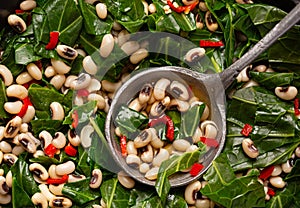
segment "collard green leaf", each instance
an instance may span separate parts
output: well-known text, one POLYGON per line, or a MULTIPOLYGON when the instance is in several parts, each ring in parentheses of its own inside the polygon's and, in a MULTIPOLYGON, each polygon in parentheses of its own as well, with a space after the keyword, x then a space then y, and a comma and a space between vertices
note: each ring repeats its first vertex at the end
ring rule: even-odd
POLYGON ((88 178, 80 181, 69 183, 67 183, 63 186, 62 193, 72 200, 76 205, 82 205, 89 202, 94 200, 100 197, 100 193, 99 190, 93 190, 89 187, 90 179, 91 178, 88 178))
POLYGON ((28 160, 32 163, 38 163, 42 165, 46 168, 48 168, 53 164, 59 164, 59 161, 57 159, 49 157, 49 156, 40 155, 39 157, 35 158, 31 158, 28 160))
POLYGON ((268 89, 273 89, 278 86, 286 86, 291 84, 294 78, 294 73, 272 72, 258 72, 250 71, 250 74, 251 78, 262 86, 268 89))
POLYGON ((103 198, 108 208, 120 208, 120 207, 124 208, 128 207, 128 201, 130 196, 130 192, 126 189, 120 184, 119 185, 118 180, 117 178, 113 178, 109 180, 103 182, 100 188, 102 198, 103 198))
POLYGON ((15 51, 15 63, 17 64, 26 65, 30 63, 41 59, 41 57, 36 55, 34 51, 35 50, 34 45, 30 40, 25 41, 23 42, 17 42, 14 47, 15 51))
POLYGON ((187 15, 182 13, 181 14, 174 12, 172 12, 172 14, 177 23, 182 30, 187 32, 192 31, 196 29, 196 26, 195 15, 191 12, 188 14, 187 15))
POLYGON ((199 160, 201 154, 202 153, 198 150, 195 151, 182 154, 184 155, 178 156, 174 156, 167 160, 163 162, 159 168, 158 175, 155 185, 156 190, 159 196, 164 203, 166 199, 168 194, 171 187, 169 182, 168 177, 175 173, 179 171, 184 170, 190 167, 196 162, 199 160))
POLYGON ((1 117, 0 121, 0 123, 2 119, 10 118, 9 117, 9 116, 7 112, 5 111, 4 107, 4 103, 7 102, 6 91, 4 83, 1 78, 0 80, 0 119, 1 117))
POLYGON ((12 204, 14 208, 30 208, 34 207, 34 206, 29 195, 25 191, 18 182, 16 178, 13 178, 12 183, 12 204))
POLYGON ((88 33, 84 31, 80 34, 79 39, 79 41, 82 45, 88 54, 92 55, 95 51, 99 50, 100 45, 103 37, 103 35, 96 35, 98 36, 88 34, 88 33))
POLYGON ((34 33, 35 38, 36 40, 41 42, 48 43, 48 42, 50 38, 49 32, 50 33, 49 29, 49 25, 46 13, 39 7, 32 11, 32 22, 34 33))
POLYGON ((257 179, 257 175, 244 176, 237 179, 233 171, 230 166, 225 156, 221 154, 218 158, 213 161, 212 165, 204 176, 204 180, 208 180, 208 184, 204 188, 200 190, 202 194, 208 197, 212 200, 223 206, 230 208, 231 207, 265 207, 265 194, 263 189, 263 185, 259 183, 257 179))
POLYGON ((41 131, 45 130, 49 132, 50 134, 54 135, 55 133, 55 132, 59 131, 63 128, 62 123, 63 122, 59 120, 45 119, 35 119, 37 120, 32 120, 30 123, 32 127, 32 130, 35 136, 37 136, 41 131))
POLYGON ((226 24, 224 30, 224 39, 226 40, 225 45, 226 45, 225 49, 226 57, 226 65, 227 67, 232 64, 233 58, 234 58, 235 46, 235 36, 233 22, 233 15, 234 15, 230 4, 226 3, 226 8, 228 11, 228 16, 226 19, 226 24))
POLYGON ((193 136, 197 127, 199 126, 200 120, 200 119, 205 108, 205 104, 204 103, 200 105, 196 105, 190 108, 187 112, 183 114, 181 124, 182 124, 182 128, 180 130, 183 137, 184 138, 193 136))

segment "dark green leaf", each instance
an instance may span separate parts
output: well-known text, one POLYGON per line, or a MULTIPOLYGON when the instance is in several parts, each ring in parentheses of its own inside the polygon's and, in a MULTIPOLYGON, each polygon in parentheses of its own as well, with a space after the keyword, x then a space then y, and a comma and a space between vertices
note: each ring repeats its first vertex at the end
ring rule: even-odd
POLYGON ((1 78, 0 80, 0 119, 1 117, 0 121, 0 123, 2 119, 10 118, 9 117, 9 116, 7 112, 5 111, 4 107, 4 103, 7 102, 6 91, 4 83, 1 78))
POLYGON ((196 105, 191 108, 185 113, 183 114, 181 124, 182 124, 182 128, 180 130, 183 136, 183 138, 188 137, 190 137, 194 135, 196 129, 199 125, 200 121, 200 119, 205 108, 205 104, 204 103, 200 105, 196 105))
POLYGON ((33 133, 37 136, 41 131, 45 130, 49 132, 50 134, 54 135, 55 133, 63 128, 62 123, 63 122, 59 120, 43 119, 36 119, 38 120, 33 120, 29 123, 31 124, 33 133))
POLYGON ((262 86, 268 89, 273 89, 278 86, 286 86, 291 84, 294 78, 294 73, 286 73, 280 72, 282 73, 274 72, 258 72, 250 71, 250 75, 253 80, 257 82, 262 86))
POLYGON ((24 189, 21 185, 20 186, 16 178, 13 178, 12 185, 12 204, 14 208, 30 208, 34 207, 33 202, 32 204, 31 197, 27 194, 24 189))

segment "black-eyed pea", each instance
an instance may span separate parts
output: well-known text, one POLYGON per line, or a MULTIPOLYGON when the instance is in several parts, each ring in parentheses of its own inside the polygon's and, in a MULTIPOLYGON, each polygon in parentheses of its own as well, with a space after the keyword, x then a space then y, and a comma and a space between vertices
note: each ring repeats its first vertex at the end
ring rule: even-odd
POLYGON ((68 141, 74 146, 79 146, 81 142, 81 139, 80 138, 76 133, 75 129, 72 129, 68 130, 68 141))
POLYGON ((169 106, 167 107, 169 108, 176 107, 178 111, 182 112, 186 112, 190 107, 189 103, 188 102, 177 99, 172 99, 170 102, 169 106))
POLYGON ((132 109, 133 110, 138 111, 138 112, 142 110, 143 106, 144 105, 140 103, 139 98, 136 98, 130 102, 128 106, 128 108, 132 109))
POLYGON ((143 5, 144 7, 144 11, 145 15, 148 15, 148 9, 149 5, 148 4, 145 0, 142 0, 143 5))
POLYGON ((78 52, 73 48, 69 46, 65 45, 57 45, 56 50, 59 56, 61 56, 63 58, 70 60, 74 60, 78 56, 78 52))
POLYGON ((51 84, 58 90, 61 89, 64 84, 66 79, 65 75, 61 74, 57 74, 51 78, 50 83, 51 84))
POLYGON ((104 58, 108 57, 112 51, 114 47, 114 37, 110 34, 105 34, 103 37, 100 47, 100 55, 104 58))
POLYGON ((50 184, 49 187, 49 191, 53 194, 57 196, 61 196, 63 195, 62 190, 64 186, 64 184, 59 184, 55 185, 57 184, 53 185, 55 184, 50 184))
MULTIPOLYGON (((170 156, 171 155, 175 152, 175 150, 172 144, 170 143, 169 143, 162 148, 166 150, 167 150, 170 156)), ((155 156, 157 153, 158 152, 155 152, 155 156)))
POLYGON ((94 93, 90 93, 87 98, 89 101, 96 101, 97 103, 97 108, 101 110, 105 108, 106 102, 105 104, 105 99, 99 94, 94 93))
POLYGON ((199 2, 199 9, 204 12, 208 11, 208 9, 206 5, 205 1, 200 0, 202 1, 199 2))
POLYGON ((0 151, 0 164, 2 164, 3 159, 4 155, 2 151, 0 151))
POLYGON ((12 188, 12 183, 13 177, 12 179, 12 174, 11 170, 9 170, 6 175, 5 177, 6 183, 9 188, 12 188))
POLYGON ((1 168, 0 171, 0 176, 3 176, 4 174, 4 169, 1 168))
POLYGON ((293 86, 288 86, 286 87, 276 87, 275 90, 275 94, 280 98, 284 100, 292 100, 297 96, 298 92, 297 88, 293 86))
POLYGON ((237 82, 248 82, 250 79, 249 71, 252 69, 252 65, 248 65, 250 66, 247 66, 240 72, 236 78, 237 80, 237 82))
POLYGON ((13 97, 17 98, 21 100, 27 97, 28 95, 28 91, 24 86, 16 84, 11 84, 13 85, 8 86, 6 90, 6 95, 9 97, 13 97))
POLYGON ((149 84, 145 84, 142 88, 139 93, 139 98, 138 96, 139 103, 143 104, 148 102, 150 99, 153 91, 153 87, 152 85, 148 83, 149 84))
MULTIPOLYGON (((299 158, 300 158, 300 147, 298 146, 295 150, 295 156, 299 158)), ((0 134, 1 135, 1 132, 0 134)), ((1 139, 1 136, 0 137, 1 139)))
POLYGON ((156 180, 158 175, 159 167, 154 167, 152 168, 148 171, 146 172, 145 177, 146 179, 151 180, 156 180))
POLYGON ((41 146, 43 150, 45 148, 52 143, 53 138, 52 136, 48 131, 44 130, 39 133, 39 138, 41 142, 41 146))
POLYGON ((28 133, 20 133, 18 139, 20 144, 27 152, 31 153, 35 153, 37 149, 36 143, 35 142, 32 138, 28 133))
POLYGON ((96 9, 97 16, 101 19, 105 19, 107 16, 107 8, 106 4, 102 3, 97 3, 95 7, 96 9))
POLYGON ((204 136, 203 135, 202 131, 201 131, 200 127, 197 127, 195 131, 193 137, 192 135, 193 143, 198 143, 200 141, 200 137, 204 136))
POLYGON ((92 173, 89 185, 91 189, 92 188, 95 189, 95 188, 99 188, 102 182, 102 171, 99 169, 94 169, 92 172, 92 173))
POLYGON ((4 138, 4 134, 5 128, 4 126, 0 126, 0 141, 4 138))
POLYGON ((152 146, 149 143, 148 145, 142 148, 140 148, 141 152, 142 152, 140 156, 142 161, 146 163, 151 163, 153 160, 154 154, 152 146))
POLYGON ((25 152, 25 150, 22 146, 18 145, 17 145, 13 147, 11 152, 13 152, 11 153, 15 155, 18 156, 24 152, 25 152))
POLYGON ((52 208, 53 208, 59 207, 66 208, 72 207, 72 201, 69 199, 65 197, 56 197, 56 196, 52 198, 49 202, 49 206, 52 208))
POLYGON ((19 129, 20 133, 27 133, 29 129, 29 127, 28 123, 22 123, 20 127, 20 131, 19 129))
POLYGON ((242 4, 251 4, 254 2, 251 0, 234 0, 237 2, 235 3, 242 4))
POLYGON ((14 14, 10 14, 7 19, 10 26, 18 33, 22 33, 26 31, 27 27, 25 21, 20 17, 14 14))
POLYGON ((1 141, 0 144, 0 150, 4 153, 10 153, 12 150, 12 146, 6 141, 1 141))
POLYGON ((197 192, 201 189, 201 182, 199 181, 195 181, 186 186, 184 196, 185 199, 188 204, 193 205, 196 203, 196 196, 197 192))
POLYGON ((89 92, 90 93, 96 92, 100 90, 101 89, 101 85, 100 81, 94 78, 92 78, 90 83, 88 87, 86 88, 89 92))
POLYGON ((182 3, 185 5, 190 5, 198 1, 199 0, 182 0, 182 3))
POLYGON ((33 106, 29 105, 24 116, 22 118, 22 122, 24 123, 28 123, 34 118, 35 114, 35 108, 33 106))
POLYGON ((172 83, 170 85, 170 91, 171 95, 175 98, 178 98, 179 100, 183 100, 185 101, 189 99, 189 94, 188 90, 186 86, 180 82, 176 81, 172 81, 172 83))
POLYGON ((11 114, 15 114, 19 113, 23 105, 24 104, 20 101, 15 101, 13 102, 5 102, 3 108, 4 106, 5 111, 11 114))
POLYGON ((293 166, 290 161, 291 160, 287 160, 285 163, 281 164, 281 168, 284 173, 290 173, 292 171, 293 167, 293 166))
POLYGON ((170 156, 169 151, 163 148, 160 148, 159 151, 158 151, 153 159, 152 165, 155 167, 159 167, 163 161, 168 160, 170 156))
POLYGON ((91 146, 92 140, 91 136, 94 131, 93 125, 92 127, 89 123, 88 125, 85 125, 82 129, 80 135, 81 140, 81 144, 83 148, 87 148, 91 146))
POLYGON ((255 146, 252 140, 248 138, 244 139, 243 138, 242 144, 243 152, 244 150, 245 154, 251 158, 255 158, 259 155, 259 151, 258 150, 255 146))
POLYGON ((159 80, 155 83, 153 91, 154 98, 157 100, 163 100, 166 96, 166 91, 167 87, 171 84, 170 80, 166 79, 167 78, 163 78, 159 80))
POLYGON ((37 7, 36 1, 32 0, 26 0, 20 3, 20 9, 24 11, 34 10, 33 9, 37 7))
POLYGON ((100 203, 100 204, 103 208, 107 208, 107 205, 103 198, 101 198, 100 203))
POLYGON ((204 121, 200 124, 200 128, 203 134, 206 138, 216 138, 218 132, 218 128, 216 124, 214 124, 216 123, 210 120, 206 120, 204 121))
POLYGON ((171 101, 169 96, 166 96, 163 100, 157 101, 152 104, 150 111, 150 115, 154 117, 157 117, 163 114, 165 111, 170 105, 171 101))
POLYGON ((243 88, 245 88, 255 86, 259 86, 259 85, 256 81, 252 80, 249 80, 249 81, 245 83, 242 87, 243 88))
POLYGON ((128 154, 126 158, 126 162, 128 165, 129 166, 134 168, 138 168, 141 163, 142 163, 140 157, 139 157, 136 155, 132 154, 128 154))
POLYGON ((254 66, 253 71, 261 72, 265 72, 267 70, 267 66, 265 65, 259 65, 255 67, 254 66))
POLYGON ((20 127, 22 123, 22 119, 18 116, 17 116, 13 118, 6 124, 4 131, 4 137, 7 138, 13 138, 18 134, 20 127))
POLYGON ((122 186, 124 186, 126 188, 130 189, 134 187, 135 185, 135 181, 123 171, 119 171, 117 176, 118 180, 122 186))
POLYGON ((78 90, 83 89, 88 87, 91 81, 91 76, 89 74, 85 73, 81 73, 77 78, 70 83, 70 88, 74 90, 78 90))
POLYGON ((32 173, 33 171, 33 174, 43 181, 47 180, 49 177, 49 175, 46 169, 45 168, 45 167, 38 163, 33 163, 29 165, 29 169, 32 173))
POLYGON ((101 82, 102 88, 104 91, 111 92, 115 92, 122 84, 122 82, 118 82, 114 83, 107 80, 102 80, 101 82))
POLYGON ((100 205, 95 204, 91 206, 93 207, 91 208, 104 208, 100 205))
POLYGON ((196 24, 196 28, 199 29, 203 29, 204 27, 204 23, 200 14, 197 14, 195 18, 196 24))
POLYGON ((71 69, 71 67, 66 64, 66 63, 61 60, 51 59, 51 64, 57 74, 67 74, 71 69))
POLYGON ((10 188, 7 184, 6 182, 6 178, 4 176, 0 176, 0 194, 3 195, 8 194, 10 190, 10 188))
POLYGON ((132 154, 137 155, 138 154, 137 149, 136 147, 135 149, 134 142, 130 140, 130 141, 127 142, 126 149, 128 154, 132 154))
POLYGON ((51 116, 52 120, 63 120, 65 116, 64 110, 62 106, 59 102, 53 102, 50 104, 51 116))
POLYGON ((0 64, 0 78, 2 78, 5 86, 10 86, 13 82, 13 76, 10 70, 4 65, 0 64))
POLYGON ((10 153, 7 153, 3 154, 3 161, 10 166, 14 165, 15 163, 18 159, 19 158, 15 155, 10 153))
POLYGON ((5 204, 9 204, 10 203, 12 199, 11 194, 6 194, 4 195, 0 194, 0 204, 5 205, 5 204))
POLYGON ((84 50, 80 48, 76 48, 75 51, 76 49, 77 53, 83 57, 86 57, 87 55, 87 54, 84 50))
POLYGON ((125 29, 121 31, 120 32, 118 35, 118 43, 119 47, 120 47, 130 39, 130 35, 128 31, 125 29))
POLYGON ((206 11, 205 16, 205 22, 207 27, 209 31, 214 32, 218 29, 218 24, 212 13, 210 11, 206 11))
POLYGON ((282 177, 278 176, 271 176, 269 180, 270 184, 276 188, 284 188, 286 184, 283 180, 282 177))
POLYGON ((84 104, 84 102, 83 98, 77 95, 76 95, 74 99, 74 105, 80 106, 84 104))
POLYGON ((157 132, 155 128, 149 128, 149 130, 151 134, 151 139, 150 143, 153 148, 158 149, 163 147, 164 146, 164 142, 157 136, 157 132))
POLYGON ((69 183, 80 181, 86 179, 86 176, 82 175, 74 174, 69 174, 68 180, 68 184, 69 183))
POLYGON ((184 139, 179 139, 175 140, 172 144, 174 149, 181 152, 185 152, 191 145, 190 142, 184 139))
POLYGON ((57 165, 53 164, 49 167, 48 171, 49 177, 52 178, 60 178, 63 176, 56 174, 56 169, 57 165))
POLYGON ((77 76, 75 75, 69 75, 68 77, 67 75, 65 82, 64 81, 64 86, 68 88, 70 87, 72 82, 76 79, 77 79, 77 76))
POLYGON ((212 208, 210 205, 210 200, 208 199, 196 199, 195 203, 195 207, 198 208, 212 208))
POLYGON ((33 80, 32 76, 27 72, 22 72, 21 75, 20 73, 16 79, 16 82, 17 84, 22 85, 29 82, 33 80))
POLYGON ((33 204, 38 206, 42 208, 48 208, 48 203, 47 199, 42 193, 38 192, 36 192, 36 193, 32 195, 31 200, 33 204))
POLYGON ((199 60, 204 56, 206 51, 205 50, 204 48, 198 47, 196 48, 191 49, 186 53, 185 58, 185 60, 188 62, 195 62, 199 60))
POLYGON ((148 50, 145 49, 145 48, 141 48, 139 49, 133 53, 131 54, 129 59, 132 64, 137 64, 141 62, 143 60, 149 55, 148 50))
POLYGON ((65 147, 67 141, 65 135, 61 132, 56 132, 51 143, 58 149, 63 149, 61 148, 65 147))
POLYGON ((42 194, 47 200, 48 201, 49 201, 55 197, 56 196, 52 194, 49 190, 47 185, 45 184, 41 184, 39 185, 38 186, 38 187, 42 194))
POLYGON ((43 150, 37 150, 33 155, 34 158, 37 158, 41 156, 45 156, 45 154, 43 150))
POLYGON ((125 42, 121 47, 121 51, 122 49, 128 56, 132 54, 137 51, 140 47, 139 43, 136 41, 129 41, 125 42))
POLYGON ((152 14, 156 12, 156 8, 155 4, 151 3, 150 5, 149 3, 148 9, 151 14, 152 14))
POLYGON ((186 149, 186 152, 193 152, 197 150, 198 150, 198 146, 196 145, 192 145, 186 149))
POLYGON ((134 147, 136 148, 140 148, 145 146, 149 144, 152 138, 152 134, 150 130, 148 129, 144 129, 144 130, 140 132, 138 136, 134 139, 134 147))
POLYGON ((74 172, 75 168, 75 165, 73 161, 67 161, 67 162, 57 165, 55 169, 57 175, 63 176, 61 175, 72 174, 70 173, 74 172))
POLYGON ((47 78, 54 77, 52 76, 56 75, 57 72, 55 70, 53 66, 47 66, 44 72, 44 74, 47 78))
POLYGON ((26 67, 29 74, 33 79, 37 80, 41 80, 42 78, 42 73, 41 71, 37 65, 33 63, 29 63, 26 67))
POLYGON ((150 165, 147 163, 142 163, 141 165, 140 163, 139 169, 140 173, 146 174, 145 173, 150 170, 150 165))
POLYGON ((282 169, 280 165, 274 165, 274 168, 271 174, 271 176, 278 176, 282 173, 282 169))

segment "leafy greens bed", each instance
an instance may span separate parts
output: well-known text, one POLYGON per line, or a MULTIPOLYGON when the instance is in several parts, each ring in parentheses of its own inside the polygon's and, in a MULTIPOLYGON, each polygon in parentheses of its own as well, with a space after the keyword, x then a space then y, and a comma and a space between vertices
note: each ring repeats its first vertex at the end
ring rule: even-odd
MULTIPOLYGON (((98 50, 104 35, 111 32, 114 22, 118 23, 130 33, 141 31, 164 32, 180 35, 198 46, 200 40, 219 41, 224 42, 224 47, 206 47, 206 54, 211 62, 209 69, 219 73, 240 57, 278 22, 284 17, 285 11, 257 0, 254 4, 238 4, 232 0, 205 0, 206 6, 213 15, 219 26, 217 31, 211 32, 205 27, 199 30, 196 26, 196 14, 204 18, 204 13, 197 8, 188 14, 172 12, 166 15, 164 8, 165 3, 159 0, 147 1, 156 5, 156 13, 145 15, 143 3, 139 0, 102 0, 107 6, 109 14, 105 20, 99 19, 94 6, 81 0, 76 4, 74 0, 36 0, 38 6, 31 12, 25 12, 18 15, 30 23, 25 33, 19 34, 6 26, 0 33, 1 63, 9 68, 15 78, 26 69, 26 65, 32 62, 41 61, 43 68, 49 65, 51 59, 61 59, 55 50, 46 50, 45 47, 49 41, 49 32, 54 31, 60 32, 59 39, 60 43, 83 49, 88 54, 92 56, 98 50)), ((243 89, 241 83, 234 83, 228 91, 236 89, 232 99, 228 99, 227 116, 227 139, 223 153, 213 162, 212 166, 203 177, 209 184, 199 191, 221 207, 300 207, 300 165, 297 159, 292 170, 283 177, 287 184, 285 188, 277 190, 275 194, 269 201, 265 201, 265 194, 262 184, 258 182, 259 170, 274 164, 281 164, 291 158, 294 151, 300 144, 300 123, 294 112, 294 103, 290 101, 283 101, 274 94, 274 87, 292 85, 300 88, 299 70, 300 66, 300 33, 299 26, 295 26, 282 37, 266 52, 257 59, 254 66, 262 63, 277 70, 271 73, 250 71, 250 77, 260 85, 243 89), (261 155, 256 159, 251 159, 244 154, 241 145, 244 136, 240 133, 245 123, 254 126, 250 135, 261 155), (235 173, 244 173, 250 169, 250 173, 238 178, 235 173)), ((58 131, 66 133, 72 124, 72 114, 75 110, 78 114, 79 127, 91 122, 96 131, 93 135, 92 146, 87 151, 79 145, 77 155, 72 157, 62 151, 54 158, 43 156, 35 158, 29 152, 19 155, 17 162, 12 166, 3 162, 0 167, 4 170, 4 176, 11 170, 13 177, 11 193, 12 203, 1 207, 34 207, 31 198, 34 193, 40 191, 29 169, 29 163, 38 162, 48 169, 51 164, 59 164, 69 160, 76 164, 76 173, 85 175, 86 179, 78 182, 65 184, 62 193, 73 201, 73 207, 93 207, 102 198, 109 207, 188 207, 183 195, 184 188, 160 189, 139 184, 129 190, 120 185, 115 174, 119 169, 115 166, 115 171, 107 171, 105 167, 113 168, 111 164, 107 164, 109 154, 103 133, 106 113, 102 110, 97 111, 93 119, 89 119, 97 102, 90 102, 81 106, 74 106, 72 100, 74 91, 70 90, 65 95, 54 88, 47 77, 37 83, 31 83, 28 89, 28 95, 36 111, 35 117, 30 123, 31 130, 36 137, 41 131, 46 130, 52 134, 58 131), (103 173, 103 181, 100 188, 95 190, 89 188, 90 172, 95 168, 100 168, 103 173), (54 100, 63 106, 66 116, 63 121, 51 120, 50 104, 54 100)), ((133 66, 125 58, 116 64, 98 56, 93 57, 100 68, 111 67, 105 75, 100 72, 96 76, 115 82, 119 79, 126 67, 140 69, 151 66, 176 65, 186 65, 168 54, 170 50, 178 51, 176 41, 167 38, 159 43, 161 54, 151 54, 141 62, 133 66)), ((0 125, 4 126, 13 117, 6 112, 3 106, 10 98, 6 96, 6 87, 0 78, 0 125)), ((70 75, 77 75, 81 72, 83 56, 79 55, 74 61, 65 61, 71 68, 70 75)), ((123 51, 115 45, 112 54, 124 56, 123 51)), ((201 72, 205 72, 208 67, 194 67, 201 72)))

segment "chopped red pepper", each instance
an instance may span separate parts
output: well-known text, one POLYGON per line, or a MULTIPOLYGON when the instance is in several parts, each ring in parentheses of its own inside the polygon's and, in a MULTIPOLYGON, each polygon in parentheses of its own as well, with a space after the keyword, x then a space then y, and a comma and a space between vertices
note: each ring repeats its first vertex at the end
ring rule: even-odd
POLYGON ((45 154, 52 158, 53 158, 57 150, 57 149, 53 144, 49 144, 44 150, 45 154))
POLYGON ((165 124, 167 128, 166 133, 166 137, 169 141, 173 141, 174 139, 174 124, 172 120, 169 116, 165 115, 164 116, 154 119, 151 120, 148 125, 150 126, 148 127, 151 127, 161 123, 165 124))
POLYGON ((202 164, 198 163, 194 163, 191 168, 190 171, 190 175, 193 176, 197 176, 201 170, 202 170, 204 166, 202 164))
POLYGON ((78 126, 79 121, 78 114, 77 110, 75 110, 74 112, 73 110, 72 117, 72 127, 75 128, 78 126))
POLYGON ((32 106, 32 102, 31 104, 29 97, 27 97, 22 100, 23 104, 21 109, 19 113, 16 115, 22 118, 26 113, 28 108, 28 106, 32 106))
POLYGON ((50 38, 49 43, 44 47, 48 50, 51 50, 55 48, 58 43, 59 39, 59 34, 61 34, 57 31, 53 31, 51 32, 50 33, 50 38))
POLYGON ((126 136, 122 135, 120 138, 120 144, 122 156, 126 157, 127 155, 127 141, 125 140, 127 140, 126 136))
POLYGON ((64 149, 66 154, 73 157, 76 156, 77 152, 77 149, 74 147, 69 143, 64 149))
POLYGON ((204 40, 200 40, 199 44, 201 48, 202 47, 220 47, 224 46, 223 42, 221 41, 216 41, 204 40))
POLYGON ((77 91, 77 95, 80 97, 87 97, 89 95, 89 91, 86 89, 81 89, 77 91))
POLYGON ((207 146, 211 147, 215 147, 215 148, 219 146, 219 144, 217 140, 213 138, 201 137, 200 136, 200 141, 207 145, 207 146))
POLYGON ((25 13, 25 11, 20 9, 16 9, 15 12, 17 14, 21 14, 25 13))
POLYGON ((251 132, 253 128, 251 125, 246 123, 241 131, 241 134, 247 137, 247 135, 248 137, 251 132))
POLYGON ((295 116, 299 116, 300 115, 299 104, 299 99, 297 98, 295 98, 294 103, 294 110, 295 116))
POLYGON ((268 179, 271 175, 274 169, 274 165, 270 165, 270 166, 264 168, 260 173, 259 178, 263 180, 264 180, 268 179))
POLYGON ((37 60, 39 61, 35 61, 36 66, 37 66, 41 71, 43 67, 42 64, 41 60, 37 60))
POLYGON ((268 189, 267 194, 271 196, 275 196, 276 193, 275 192, 273 189, 268 187, 268 189))
POLYGON ((61 177, 63 178, 48 178, 47 180, 47 184, 62 184, 67 182, 68 180, 68 175, 66 174, 61 177))
POLYGON ((174 11, 178 13, 182 13, 183 12, 187 13, 191 11, 197 6, 199 2, 197 1, 190 5, 185 6, 181 6, 175 7, 173 3, 172 4, 171 0, 167 0, 167 6, 168 4, 170 8, 174 11))

